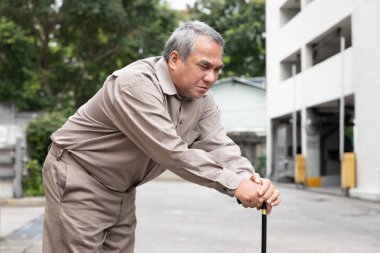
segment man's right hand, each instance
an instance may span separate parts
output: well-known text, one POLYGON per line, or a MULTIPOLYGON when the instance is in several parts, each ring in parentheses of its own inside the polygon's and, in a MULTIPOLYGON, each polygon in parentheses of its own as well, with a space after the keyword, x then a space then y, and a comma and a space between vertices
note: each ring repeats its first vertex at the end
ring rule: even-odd
POLYGON ((243 179, 237 189, 235 190, 234 195, 237 199, 239 199, 242 205, 246 208, 250 207, 253 208, 261 208, 262 204, 259 200, 260 196, 259 197, 259 192, 261 185, 252 181, 253 180, 247 179, 243 179))

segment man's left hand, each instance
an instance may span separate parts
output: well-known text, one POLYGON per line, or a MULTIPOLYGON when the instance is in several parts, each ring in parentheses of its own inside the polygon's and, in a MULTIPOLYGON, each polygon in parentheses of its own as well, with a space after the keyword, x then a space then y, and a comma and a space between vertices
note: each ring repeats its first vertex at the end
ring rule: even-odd
POLYGON ((269 214, 274 206, 278 206, 279 205, 281 201, 280 197, 280 193, 279 191, 273 183, 269 179, 261 178, 259 174, 258 173, 254 173, 251 177, 250 179, 256 183, 262 184, 259 190, 259 194, 260 198, 259 197, 259 202, 263 203, 264 201, 268 204, 266 205, 267 213, 269 214))

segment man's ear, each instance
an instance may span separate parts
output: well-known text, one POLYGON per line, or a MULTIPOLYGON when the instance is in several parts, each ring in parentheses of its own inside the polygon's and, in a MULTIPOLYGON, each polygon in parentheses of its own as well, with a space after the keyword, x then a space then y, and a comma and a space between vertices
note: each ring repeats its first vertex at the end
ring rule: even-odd
POLYGON ((180 58, 179 54, 177 50, 173 50, 170 54, 169 56, 169 60, 168 62, 169 68, 174 69, 175 69, 181 59, 180 58))

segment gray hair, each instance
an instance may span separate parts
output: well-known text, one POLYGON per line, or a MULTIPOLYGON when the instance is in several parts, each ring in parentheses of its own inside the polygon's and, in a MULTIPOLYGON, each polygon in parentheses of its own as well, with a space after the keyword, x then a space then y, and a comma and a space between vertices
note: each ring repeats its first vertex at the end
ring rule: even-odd
POLYGON ((224 49, 224 41, 221 35, 215 30, 203 22, 197 21, 191 21, 185 23, 181 25, 175 30, 167 41, 164 48, 163 55, 164 58, 168 63, 170 54, 172 51, 177 50, 182 61, 185 62, 190 54, 194 50, 196 37, 200 35, 207 36, 218 44, 224 49))

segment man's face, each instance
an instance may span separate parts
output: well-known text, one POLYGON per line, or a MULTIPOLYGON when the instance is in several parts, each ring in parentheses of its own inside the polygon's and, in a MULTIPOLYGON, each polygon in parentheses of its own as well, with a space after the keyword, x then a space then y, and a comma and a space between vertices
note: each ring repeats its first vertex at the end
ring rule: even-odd
POLYGON ((223 66, 222 61, 223 50, 220 45, 219 45, 211 39, 205 36, 197 36, 195 43, 195 47, 192 53, 190 54, 185 62, 182 61, 177 51, 171 52, 168 65, 169 65, 169 71, 178 93, 183 97, 195 99, 203 97, 205 93, 209 90, 216 81, 218 79, 219 73, 223 66))

